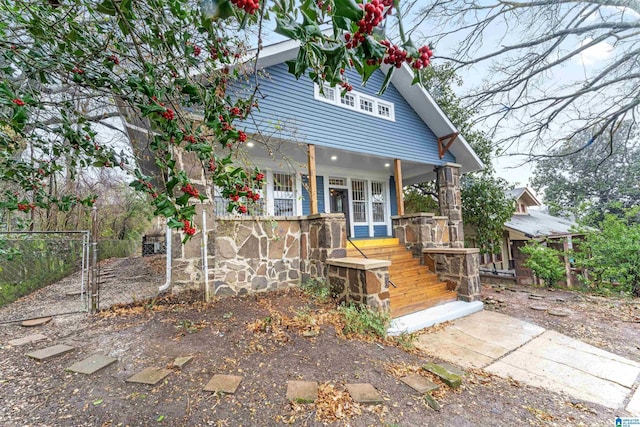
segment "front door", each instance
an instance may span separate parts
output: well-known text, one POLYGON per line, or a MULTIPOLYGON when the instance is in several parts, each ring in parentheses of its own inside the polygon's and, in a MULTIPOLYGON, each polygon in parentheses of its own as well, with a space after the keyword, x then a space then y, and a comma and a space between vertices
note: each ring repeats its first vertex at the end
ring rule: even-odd
POLYGON ((330 213, 345 213, 347 235, 351 236, 350 235, 349 209, 348 194, 348 190, 346 189, 330 188, 330 213))

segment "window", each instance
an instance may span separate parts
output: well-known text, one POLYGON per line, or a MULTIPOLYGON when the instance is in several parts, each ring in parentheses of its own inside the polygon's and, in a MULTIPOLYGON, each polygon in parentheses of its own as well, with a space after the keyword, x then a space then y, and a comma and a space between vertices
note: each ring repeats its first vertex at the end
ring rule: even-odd
POLYGON ((277 173, 273 173, 274 207, 274 216, 291 216, 295 215, 295 178, 293 174, 277 173))
POLYGON ((367 112, 372 113, 373 113, 374 109, 373 108, 374 103, 372 100, 362 97, 360 97, 360 109, 367 112))
POLYGON ((345 105, 353 108, 354 106, 355 108, 355 96, 351 94, 345 94, 345 95, 341 97, 340 101, 342 105, 345 105))
POLYGON ((378 102, 378 115, 385 117, 390 117, 391 115, 391 109, 389 105, 378 102))
POLYGON ((372 204, 373 222, 385 222, 385 184, 382 182, 377 182, 373 181, 371 184, 371 196, 372 204))
POLYGON ((365 95, 356 91, 350 91, 343 94, 340 87, 331 87, 327 84, 322 86, 323 90, 321 94, 320 90, 320 86, 316 85, 314 91, 314 98, 320 101, 332 104, 340 107, 349 109, 387 120, 395 121, 394 108, 394 104, 389 102, 380 100, 372 96, 365 95))
POLYGON ((328 85, 323 85, 323 92, 317 91, 319 92, 319 96, 329 101, 334 102, 335 100, 336 93, 336 89, 332 88, 328 85))
MULTIPOLYGON (((228 197, 223 197, 221 189, 217 185, 214 189, 214 212, 215 216, 219 217, 232 216, 241 214, 237 211, 228 212, 230 201, 228 197)), ((265 193, 263 189, 256 189, 256 192, 261 196, 259 200, 255 201, 246 201, 240 198, 240 202, 247 205, 248 210, 246 215, 258 216, 262 216, 266 215, 265 193)))
POLYGON ((367 204, 366 193, 366 181, 362 180, 352 180, 352 191, 353 213, 353 219, 355 223, 367 223, 367 212, 366 208, 367 204))
POLYGON ((346 179, 344 178, 330 177, 329 180, 329 185, 332 186, 346 186, 346 179))

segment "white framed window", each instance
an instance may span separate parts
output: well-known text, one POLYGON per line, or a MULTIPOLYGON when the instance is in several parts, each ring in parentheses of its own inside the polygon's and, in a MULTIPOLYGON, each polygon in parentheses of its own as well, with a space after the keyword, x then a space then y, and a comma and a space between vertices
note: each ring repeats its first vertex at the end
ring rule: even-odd
MULTIPOLYGON (((228 197, 223 197, 220 187, 216 186, 214 188, 214 213, 216 217, 225 217, 237 215, 243 215, 237 211, 228 212, 230 201, 228 197)), ((266 205, 265 192, 263 188, 253 190, 261 196, 257 201, 241 200, 241 202, 247 206, 248 210, 246 215, 259 216, 263 216, 267 214, 266 205)))
POLYGON ((385 216, 386 208, 385 198, 386 190, 384 182, 372 181, 371 184, 371 191, 372 213, 372 219, 374 223, 385 223, 386 219, 386 214, 385 216))
POLYGON ((286 173, 281 173, 273 172, 273 191, 274 213, 275 216, 294 216, 296 209, 296 199, 295 195, 296 183, 295 175, 286 173))
POLYGON ((383 101, 356 91, 352 91, 346 92, 343 96, 341 93, 341 88, 337 87, 331 88, 328 84, 324 84, 322 94, 318 85, 314 85, 314 99, 344 108, 350 109, 365 114, 391 121, 395 121, 394 104, 387 101, 383 101))
POLYGON ((357 180, 355 179, 351 181, 352 193, 353 219, 354 223, 367 223, 367 181, 363 180, 357 180))
POLYGON ((345 187, 347 184, 346 178, 334 177, 329 177, 329 185, 332 186, 338 186, 345 187))
POLYGON ((348 93, 343 96, 341 96, 340 103, 345 106, 353 108, 355 108, 355 105, 356 97, 350 93, 348 93))
POLYGON ((380 102, 379 101, 377 105, 378 109, 378 115, 382 116, 383 117, 391 117, 391 106, 388 104, 380 102))
POLYGON ((374 101, 371 99, 361 96, 359 100, 359 106, 360 110, 362 110, 368 113, 373 113, 374 109, 374 101))
POLYGON ((318 93, 317 95, 327 101, 331 102, 335 102, 336 98, 336 88, 332 88, 328 85, 327 84, 323 85, 323 90, 321 93, 318 89, 318 93))

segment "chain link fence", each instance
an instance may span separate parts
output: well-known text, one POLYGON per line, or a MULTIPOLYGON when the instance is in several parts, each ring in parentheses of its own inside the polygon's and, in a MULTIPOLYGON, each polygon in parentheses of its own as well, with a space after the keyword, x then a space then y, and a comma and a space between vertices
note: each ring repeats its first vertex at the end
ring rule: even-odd
POLYGON ((87 311, 88 307, 87 287, 88 283, 90 238, 88 231, 70 231, 68 232, 0 232, 0 322, 87 311))

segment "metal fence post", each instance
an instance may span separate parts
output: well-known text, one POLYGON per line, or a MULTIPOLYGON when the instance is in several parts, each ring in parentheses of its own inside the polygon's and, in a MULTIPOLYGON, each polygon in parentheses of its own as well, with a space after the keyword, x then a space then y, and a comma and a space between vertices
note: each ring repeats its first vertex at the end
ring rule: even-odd
POLYGON ((97 253, 97 232, 98 228, 97 219, 97 208, 94 206, 91 213, 91 246, 92 250, 91 265, 91 281, 90 285, 91 299, 91 312, 96 313, 99 308, 98 281, 98 275, 97 262, 98 258, 97 253))

